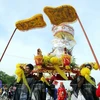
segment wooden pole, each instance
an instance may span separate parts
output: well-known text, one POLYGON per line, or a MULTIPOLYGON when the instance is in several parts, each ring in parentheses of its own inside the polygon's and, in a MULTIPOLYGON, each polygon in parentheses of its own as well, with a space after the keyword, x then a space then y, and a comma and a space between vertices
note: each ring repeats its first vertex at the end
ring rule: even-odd
POLYGON ((2 55, 0 59, 0 63, 1 62, 4 55, 11 41, 13 37, 15 32, 16 32, 17 28, 15 28, 15 31, 14 29, 13 33, 10 38, 8 42, 2 55))
POLYGON ((96 62, 99 68, 100 71, 100 66, 97 58, 91 44, 86 33, 84 28, 81 22, 77 13, 76 13, 79 23, 82 29, 88 43, 93 55, 96 62))

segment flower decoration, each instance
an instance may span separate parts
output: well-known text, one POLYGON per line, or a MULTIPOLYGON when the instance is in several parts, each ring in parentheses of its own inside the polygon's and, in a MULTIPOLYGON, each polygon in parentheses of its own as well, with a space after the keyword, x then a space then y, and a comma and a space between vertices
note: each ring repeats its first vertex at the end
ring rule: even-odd
POLYGON ((17 76, 17 82, 18 84, 21 80, 21 78, 24 84, 25 84, 29 91, 29 93, 30 91, 31 93, 30 88, 27 82, 26 78, 24 74, 24 70, 23 72, 25 65, 26 67, 26 64, 22 64, 18 63, 16 66, 16 68, 15 72, 17 76))
POLYGON ((89 82, 95 87, 96 86, 94 80, 93 82, 90 76, 90 72, 91 73, 90 69, 86 67, 83 67, 80 72, 81 75, 89 82))

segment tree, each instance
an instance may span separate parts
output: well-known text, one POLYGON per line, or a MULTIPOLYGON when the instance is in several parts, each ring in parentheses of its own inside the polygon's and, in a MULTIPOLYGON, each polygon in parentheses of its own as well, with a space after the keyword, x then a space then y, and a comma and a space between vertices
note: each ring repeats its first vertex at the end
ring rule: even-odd
POLYGON ((11 76, 2 71, 0 71, 0 79, 2 82, 2 84, 6 84, 8 86, 14 82, 16 78, 15 79, 15 75, 13 75, 11 76))

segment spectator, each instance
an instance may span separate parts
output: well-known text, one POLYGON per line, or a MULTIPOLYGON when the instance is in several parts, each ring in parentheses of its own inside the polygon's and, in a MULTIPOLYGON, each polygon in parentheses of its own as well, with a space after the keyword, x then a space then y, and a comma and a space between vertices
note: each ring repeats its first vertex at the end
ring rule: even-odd
POLYGON ((98 88, 96 90, 96 96, 99 97, 100 97, 100 81, 98 84, 98 88))
POLYGON ((58 88, 57 95, 58 100, 66 100, 67 96, 67 93, 65 88, 63 82, 60 82, 60 87, 58 88))

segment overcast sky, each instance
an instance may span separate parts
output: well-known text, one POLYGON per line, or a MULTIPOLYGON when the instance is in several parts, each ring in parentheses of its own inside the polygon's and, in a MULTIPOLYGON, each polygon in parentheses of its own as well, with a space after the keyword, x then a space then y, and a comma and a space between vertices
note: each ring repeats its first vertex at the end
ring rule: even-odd
MULTIPOLYGON (((15 74, 15 68, 17 63, 30 63, 34 64, 34 59, 33 61, 34 56, 36 53, 37 48, 41 48, 44 55, 50 52, 51 52, 53 46, 51 41, 54 39, 53 34, 51 30, 53 25, 50 22, 48 18, 44 12, 43 13, 43 8, 46 6, 50 6, 55 7, 67 4, 70 5, 72 5, 76 10, 78 14, 92 45, 98 60, 99 62, 100 60, 100 44, 99 40, 100 36, 100 0, 0 0, 0 56, 1 56, 11 35, 15 28, 15 22, 19 20, 25 19, 40 13, 43 14, 44 20, 46 21, 47 25, 45 28, 29 30, 29 31, 22 32, 18 30, 16 32, 0 64, 0 69, 10 75, 11 75, 15 74)), ((82 63, 89 62, 93 62, 95 61, 87 42, 82 30, 80 26, 78 21, 77 21, 74 23, 70 25, 73 26, 73 27, 75 31, 75 39, 77 43, 74 48, 73 51, 73 56, 75 56, 77 64, 81 65, 82 63)), ((99 80, 98 75, 100 74, 100 70, 96 71, 93 70, 91 74, 95 77, 97 83, 99 80)))

